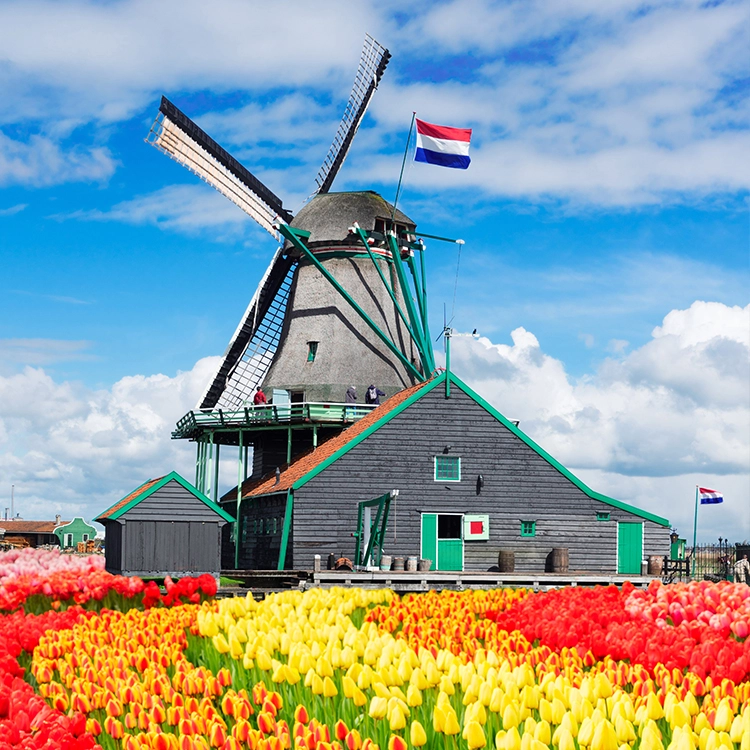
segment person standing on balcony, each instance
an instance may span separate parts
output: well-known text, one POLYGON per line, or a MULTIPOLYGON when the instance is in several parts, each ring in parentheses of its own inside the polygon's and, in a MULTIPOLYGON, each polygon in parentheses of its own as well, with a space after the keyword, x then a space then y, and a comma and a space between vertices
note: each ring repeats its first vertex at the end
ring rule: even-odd
POLYGON ((355 416, 356 407, 350 406, 357 403, 357 395, 355 386, 352 385, 347 388, 345 395, 345 401, 347 405, 345 409, 345 420, 353 420, 355 416))
POLYGON ((254 405, 263 405, 267 404, 267 400, 266 395, 259 386, 254 396, 253 401, 254 405))
POLYGON ((750 584, 750 563, 748 560, 748 555, 744 554, 743 558, 737 561, 734 566, 735 582, 750 584))
POLYGON ((371 384, 367 390, 365 397, 366 404, 376 405, 380 405, 380 397, 386 395, 382 390, 371 384))

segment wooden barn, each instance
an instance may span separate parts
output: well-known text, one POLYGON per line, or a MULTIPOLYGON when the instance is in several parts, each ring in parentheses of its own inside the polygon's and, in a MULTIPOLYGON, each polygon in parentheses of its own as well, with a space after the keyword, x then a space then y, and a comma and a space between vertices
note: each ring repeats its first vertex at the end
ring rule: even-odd
MULTIPOLYGON (((357 540, 376 532, 369 512, 395 489, 398 494, 389 498, 388 519, 382 542, 385 554, 429 559, 436 570, 485 571, 498 564, 500 554, 512 553, 516 572, 548 571, 554 554, 564 555, 570 571, 639 574, 647 557, 669 554, 670 521, 593 491, 454 375, 445 373, 396 394, 361 420, 274 473, 242 484, 238 533, 238 568, 311 569, 316 555, 355 558, 357 540)), ((224 496, 224 508, 236 514, 236 489, 224 496)))
POLYGON ((164 575, 181 576, 208 573, 218 578, 220 571, 221 528, 227 523, 232 523, 234 519, 194 487, 175 471, 160 478, 149 480, 94 519, 105 526, 105 543, 106 569, 115 574, 159 577, 164 575))

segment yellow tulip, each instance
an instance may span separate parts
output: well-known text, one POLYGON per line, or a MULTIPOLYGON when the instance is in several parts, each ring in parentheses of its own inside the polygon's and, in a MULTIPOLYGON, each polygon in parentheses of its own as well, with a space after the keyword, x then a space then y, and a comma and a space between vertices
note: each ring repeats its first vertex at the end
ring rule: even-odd
POLYGON ((555 735, 558 739, 557 744, 559 750, 576 750, 576 747, 573 735, 571 733, 568 729, 562 729, 559 733, 556 731, 553 737, 553 745, 555 742, 555 735))
POLYGON ((374 696, 371 700, 368 713, 371 718, 376 719, 381 719, 386 716, 388 704, 387 703, 387 699, 379 696, 374 696))
POLYGON ((445 712, 443 708, 438 704, 433 708, 433 714, 432 718, 434 731, 438 733, 442 733, 444 728, 445 722, 445 712))
POLYGON ((411 707, 416 707, 422 705, 422 694, 418 687, 414 684, 410 684, 407 689, 406 698, 407 704, 411 707))
POLYGON ((591 750, 618 750, 618 739, 614 728, 608 720, 602 720, 597 724, 593 734, 592 739, 590 744, 591 750))
POLYGON ((450 696, 455 694, 454 686, 450 679, 444 674, 439 681, 439 690, 445 693, 450 696))
POLYGON ((517 727, 519 723, 519 716, 513 705, 508 705, 503 713, 502 719, 503 727, 506 731, 513 727, 517 727))
POLYGON ((691 722, 691 718, 687 707, 684 703, 679 702, 672 708, 671 715, 669 722, 672 727, 685 726, 690 726, 691 722))
POLYGON ((543 744, 549 746, 551 742, 551 728, 548 722, 540 720, 534 729, 534 738, 543 744))
POLYGON ((460 733, 461 729, 455 712, 453 709, 445 710, 445 720, 443 728, 443 733, 447 735, 454 735, 460 733))
POLYGON ((212 639, 213 644, 219 653, 224 654, 229 652, 229 645, 223 633, 218 634, 213 636, 212 639))
POLYGON ((329 698, 335 697, 338 693, 338 689, 337 689, 335 684, 330 677, 326 676, 323 681, 323 693, 324 697, 329 698))
POLYGON ((272 663, 271 658, 267 650, 263 648, 257 650, 255 657, 256 665, 259 669, 265 671, 269 671, 272 667, 272 663))
POLYGON ((471 721, 466 725, 463 736, 467 743, 469 749, 474 750, 485 747, 486 743, 486 737, 480 724, 475 721, 471 721))
POLYGON ((315 695, 322 695, 324 691, 324 683, 322 678, 315 672, 312 677, 310 688, 315 695))
POLYGON ((587 717, 581 722, 577 738, 579 745, 588 746, 591 744, 595 727, 592 718, 587 717))
POLYGON ((489 704, 489 708, 491 712, 495 713, 499 713, 501 709, 502 705, 502 699, 503 695, 501 690, 499 687, 495 687, 492 692, 489 704))
POLYGON ((367 701, 367 697, 365 693, 356 686, 352 698, 355 706, 360 707, 366 705, 367 701))
POLYGON ((390 731, 399 731, 406 727, 406 717, 400 705, 398 703, 392 707, 388 716, 390 731))
POLYGON ((420 747, 425 745, 427 741, 426 731, 420 722, 416 720, 411 722, 410 729, 410 741, 413 747, 420 747))
POLYGON ((616 735, 619 743, 628 743, 636 740, 636 734, 633 725, 626 719, 622 715, 618 715, 615 720, 614 725, 616 735))
POLYGON ((502 745, 496 741, 497 750, 520 750, 521 744, 521 738, 516 727, 513 727, 505 733, 501 741, 502 745))
POLYGON ((714 723, 714 730, 720 732, 728 732, 731 728, 734 717, 734 713, 727 697, 723 697, 717 706, 714 723))

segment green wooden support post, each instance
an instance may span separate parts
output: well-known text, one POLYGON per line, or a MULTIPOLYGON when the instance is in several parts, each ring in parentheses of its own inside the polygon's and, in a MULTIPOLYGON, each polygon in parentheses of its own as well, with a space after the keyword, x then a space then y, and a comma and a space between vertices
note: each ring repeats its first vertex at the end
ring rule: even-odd
POLYGON ((235 526, 235 569, 239 568, 239 552, 241 540, 240 530, 241 528, 241 511, 242 489, 243 476, 245 472, 245 458, 246 454, 243 453, 243 432, 241 429, 238 435, 238 477, 235 526))
POLYGON ((409 318, 412 324, 412 328, 416 336, 415 340, 419 353, 423 371, 427 378, 434 368, 430 364, 429 359, 426 353, 427 346, 424 340, 424 336, 421 325, 414 306, 414 302, 411 295, 411 290, 407 282, 404 271, 397 239, 393 233, 387 233, 387 239, 400 285, 404 295, 404 300, 409 318))
POLYGON ((310 250, 301 242, 300 237, 306 238, 310 236, 309 232, 292 228, 288 225, 282 223, 278 225, 280 233, 291 242, 294 246, 309 262, 313 264, 359 315, 363 320, 397 358, 408 371, 419 381, 424 381, 425 377, 366 313, 361 307, 346 291, 310 250))
POLYGON ((290 488, 287 493, 285 513, 279 552, 279 560, 277 566, 277 570, 284 570, 289 537, 292 522, 293 508, 293 492, 290 488))
POLYGON ((211 499, 216 503, 218 502, 219 472, 220 444, 216 443, 214 446, 213 480, 213 483, 211 499))
POLYGON ((434 372, 435 366, 434 357, 428 323, 427 316, 426 289, 424 278, 424 257, 421 249, 420 254, 422 269, 421 279, 417 269, 416 264, 411 254, 407 257, 407 264, 411 272, 417 296, 418 309, 420 316, 425 348, 425 354, 428 364, 430 373, 434 372))
MULTIPOLYGON (((366 233, 358 226, 356 226, 356 231, 376 269, 396 309, 412 339, 416 339, 410 324, 400 306, 397 300, 394 292, 391 286, 384 276, 369 245, 366 233)), ((409 290, 402 290, 406 293, 409 290)))
POLYGON ((313 449, 317 448, 318 444, 318 427, 317 423, 313 423, 313 449))
POLYGON ((291 463, 292 451, 292 430, 291 425, 287 429, 287 446, 286 461, 287 467, 291 463))
POLYGON ((196 454, 195 477, 195 484, 196 488, 200 491, 200 486, 199 482, 200 474, 200 457, 201 443, 198 439, 196 442, 196 454))

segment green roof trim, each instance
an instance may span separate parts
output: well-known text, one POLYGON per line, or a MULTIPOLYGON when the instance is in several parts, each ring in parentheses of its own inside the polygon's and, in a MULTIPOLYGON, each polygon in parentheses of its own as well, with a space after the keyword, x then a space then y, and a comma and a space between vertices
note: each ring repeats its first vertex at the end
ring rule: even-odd
POLYGON ((444 373, 428 382, 397 407, 389 411, 365 430, 356 436, 328 458, 316 466, 292 485, 292 490, 298 489, 304 485, 372 434, 423 396, 430 392, 446 379, 444 373))
POLYGON ((293 484, 292 491, 300 488, 388 422, 445 381, 449 375, 450 381, 489 413, 589 497, 613 507, 623 510, 666 527, 672 527, 667 519, 594 491, 536 443, 515 425, 507 419, 495 408, 452 373, 444 372, 427 383, 397 407, 386 414, 293 484))
MULTIPOLYGON (((234 523, 236 519, 228 513, 217 504, 212 501, 195 487, 176 472, 172 471, 160 479, 146 490, 135 495, 131 501, 121 508, 115 511, 112 515, 105 518, 104 520, 116 520, 144 500, 152 495, 173 480, 179 484, 227 522, 234 523)), ((139 487, 143 487, 152 480, 148 480, 139 487)), ((95 520, 105 515, 109 511, 106 511, 95 520)), ((111 508, 115 507, 120 501, 111 506, 111 508)))
POLYGON ((592 490, 588 486, 548 453, 486 401, 458 378, 451 373, 451 381, 467 395, 478 403, 493 416, 575 485, 591 498, 646 519, 666 527, 671 527, 670 522, 664 518, 612 498, 592 490))

